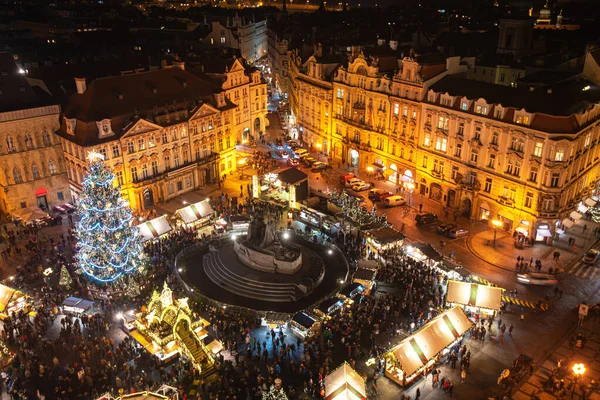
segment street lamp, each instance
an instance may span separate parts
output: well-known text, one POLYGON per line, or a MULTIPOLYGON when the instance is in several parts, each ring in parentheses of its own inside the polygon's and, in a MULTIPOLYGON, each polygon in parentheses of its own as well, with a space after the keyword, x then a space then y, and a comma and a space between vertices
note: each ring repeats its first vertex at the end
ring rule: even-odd
POLYGON ((320 156, 322 148, 322 144, 320 143, 316 143, 317 153, 317 160, 320 161, 320 156))
POLYGON ((238 167, 240 170, 240 178, 243 178, 243 171, 246 165, 246 158, 241 158, 243 159, 238 160, 238 167))
POLYGON ((367 169, 367 175, 369 178, 370 181, 372 175, 374 171, 374 168, 371 166, 369 166, 365 169, 367 169))
POLYGON ((494 229, 493 247, 494 246, 495 248, 496 243, 497 229, 502 227, 503 225, 502 221, 495 219, 491 221, 494 229))
POLYGON ((573 399, 579 377, 583 375, 585 373, 586 369, 584 364, 582 363, 578 363, 573 365, 572 370, 575 377, 575 380, 572 394, 571 399, 573 399))

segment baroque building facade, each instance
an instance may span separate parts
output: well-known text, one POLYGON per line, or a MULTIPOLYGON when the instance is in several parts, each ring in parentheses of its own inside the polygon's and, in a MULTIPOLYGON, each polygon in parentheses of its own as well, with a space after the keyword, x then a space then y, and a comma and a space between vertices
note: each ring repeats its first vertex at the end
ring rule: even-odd
MULTIPOLYGON (((170 68, 95 80, 87 87, 84 79, 76 79, 78 93, 70 97, 64 110, 58 135, 62 138, 71 191, 74 197, 79 196, 87 165, 86 155, 90 150, 103 154, 107 165, 114 170, 124 196, 134 209, 141 210, 211 183, 236 170, 235 138, 243 133, 236 117, 239 113, 241 97, 237 99, 228 97, 233 87, 244 87, 248 90, 252 81, 260 91, 260 73, 252 70, 247 77, 242 67, 241 72, 235 64, 223 77, 188 73, 183 62, 170 68)), ((259 108, 263 115, 267 110, 259 108)))
POLYGON ((0 208, 4 214, 20 215, 27 210, 33 210, 38 207, 47 210, 57 205, 71 201, 70 193, 60 141, 53 132, 59 127, 60 106, 54 102, 49 94, 40 87, 30 85, 19 70, 10 54, 4 52, 0 57, 0 130, 0 184, 3 189, 0 193, 0 208))

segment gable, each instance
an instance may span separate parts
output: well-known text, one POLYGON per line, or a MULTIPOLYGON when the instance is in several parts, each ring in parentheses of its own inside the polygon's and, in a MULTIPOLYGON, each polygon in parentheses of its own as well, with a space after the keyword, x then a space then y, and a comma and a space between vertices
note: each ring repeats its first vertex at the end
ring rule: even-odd
POLYGON ((200 119, 207 116, 217 114, 219 113, 219 110, 215 108, 208 104, 204 103, 192 116, 189 120, 195 120, 200 119))
POLYGON ((230 70, 230 72, 238 71, 242 70, 243 72, 244 68, 243 65, 241 63, 239 58, 236 58, 230 70))
POLYGON ((122 137, 128 137, 132 136, 162 129, 162 127, 143 119, 140 119, 128 129, 122 137))

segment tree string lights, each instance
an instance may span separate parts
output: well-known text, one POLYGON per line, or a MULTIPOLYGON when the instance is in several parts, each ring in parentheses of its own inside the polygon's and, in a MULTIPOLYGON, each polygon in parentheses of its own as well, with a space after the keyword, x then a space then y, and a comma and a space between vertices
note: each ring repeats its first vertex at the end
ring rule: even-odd
POLYGON ((78 240, 78 249, 76 257, 79 270, 95 280, 104 283, 112 282, 140 267, 142 263, 142 250, 141 239, 137 234, 132 223, 133 217, 127 202, 121 196, 120 187, 114 184, 115 175, 104 166, 104 157, 98 153, 90 152, 88 156, 89 166, 88 172, 82 184, 82 192, 78 202, 78 210, 80 218, 75 230, 78 240))

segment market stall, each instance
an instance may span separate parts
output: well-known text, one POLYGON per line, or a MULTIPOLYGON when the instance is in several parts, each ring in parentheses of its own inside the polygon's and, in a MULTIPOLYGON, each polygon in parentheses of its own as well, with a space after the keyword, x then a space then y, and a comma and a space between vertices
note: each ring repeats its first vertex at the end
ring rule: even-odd
POLYGON ((326 376, 324 381, 325 387, 325 400, 366 400, 367 396, 366 391, 366 384, 365 379, 356 372, 348 363, 345 362, 336 369, 326 376))
POLYGON ((142 242, 152 241, 153 240, 158 239, 170 232, 172 229, 165 216, 162 216, 143 223, 137 226, 138 233, 142 236, 142 242))
POLYGON ((500 309, 501 303, 501 299, 504 289, 497 287, 490 286, 473 283, 461 282, 449 279, 447 288, 446 303, 453 305, 461 305, 465 310, 480 314, 494 315, 500 309))
POLYGON ((49 214, 39 208, 25 208, 14 211, 13 216, 16 223, 22 223, 23 225, 27 225, 38 224, 44 226, 49 224, 49 222, 52 218, 49 214))
POLYGON ((305 312, 300 312, 293 316, 290 324, 293 333, 297 336, 303 339, 313 336, 313 335, 320 330, 318 329, 320 325, 316 318, 305 312))
POLYGON ((62 305, 64 313, 83 314, 92 308, 95 303, 90 300, 86 300, 76 297, 68 297, 63 301, 62 305))
POLYGON ((460 306, 456 306, 451 309, 437 316, 412 335, 406 338, 384 355, 385 361, 385 375, 398 384, 404 386, 408 385, 426 370, 433 366, 440 356, 448 352, 450 348, 458 342, 467 331, 471 328, 472 324, 460 306))
POLYGON ((246 234, 250 225, 250 217, 245 215, 238 215, 229 217, 229 227, 233 234, 246 234))
POLYGON ((356 297, 358 296, 365 291, 365 287, 361 284, 357 282, 352 282, 341 290, 340 289, 339 295, 347 300, 352 300, 356 297))
POLYGON ((369 232, 367 236, 367 244, 373 251, 377 253, 399 247, 401 247, 405 239, 405 235, 398 231, 390 227, 386 227, 369 232))
POLYGON ((26 297, 23 292, 17 290, 4 285, 0 284, 0 319, 4 319, 8 317, 12 312, 17 313, 21 310, 25 308, 26 304, 26 297))
POLYGON ((272 202, 295 209, 298 207, 299 202, 308 198, 310 193, 308 181, 308 175, 296 168, 288 168, 274 171, 266 174, 260 178, 259 186, 260 190, 257 194, 264 200, 272 202))
POLYGON ((176 211, 175 214, 178 215, 184 225, 188 226, 199 227, 205 226, 209 224, 211 216, 215 213, 210 203, 209 198, 200 202, 194 203, 176 211))
POLYGON ((358 260, 357 265, 357 269, 353 276, 353 282, 359 283, 365 288, 368 294, 374 287, 375 285, 375 279, 378 267, 377 261, 371 260, 358 260))
POLYGON ((315 309, 315 312, 322 317, 329 317, 336 311, 343 306, 344 302, 342 298, 337 297, 334 297, 323 300, 315 309))

